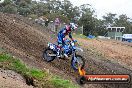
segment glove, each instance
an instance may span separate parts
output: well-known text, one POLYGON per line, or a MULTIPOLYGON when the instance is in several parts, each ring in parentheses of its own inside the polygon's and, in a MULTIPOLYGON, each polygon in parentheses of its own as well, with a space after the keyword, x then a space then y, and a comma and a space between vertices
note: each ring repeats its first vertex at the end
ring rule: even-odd
POLYGON ((63 41, 67 40, 67 38, 63 38, 63 41))
POLYGON ((68 39, 67 39, 63 42, 65 42, 65 45, 69 44, 71 41, 68 39))
POLYGON ((73 42, 77 42, 77 40, 72 40, 73 42))

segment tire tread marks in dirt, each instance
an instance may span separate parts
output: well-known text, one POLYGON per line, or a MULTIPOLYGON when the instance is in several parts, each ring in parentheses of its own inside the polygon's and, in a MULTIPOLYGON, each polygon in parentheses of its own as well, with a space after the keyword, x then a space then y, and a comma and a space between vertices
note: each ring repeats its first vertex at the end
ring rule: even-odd
MULTIPOLYGON (((26 18, 26 21, 23 17, 15 15, 4 14, 0 13, 0 47, 4 48, 5 49, 10 53, 11 53, 15 56, 21 58, 24 62, 30 66, 36 67, 43 70, 45 68, 50 70, 50 72, 52 72, 56 74, 61 76, 66 79, 70 79, 74 82, 76 76, 77 78, 78 74, 79 73, 75 73, 71 67, 70 64, 70 60, 63 60, 57 59, 50 63, 47 63, 42 60, 43 48, 44 50, 47 46, 47 42, 55 42, 50 40, 50 35, 52 35, 42 28, 33 24, 34 23, 27 20, 26 18)), ((84 53, 86 54, 82 56, 85 56, 87 60, 86 62, 86 66, 88 64, 89 66, 87 67, 91 69, 89 70, 92 71, 96 73, 101 73, 105 72, 106 68, 102 66, 103 65, 98 63, 94 58, 94 60, 87 57, 88 53, 84 53)), ((109 85, 100 86, 100 84, 89 84, 82 87, 84 88, 120 88, 118 87, 111 86, 109 87, 109 85)), ((123 88, 122 86, 121 88, 123 88)), ((109 71, 108 72, 109 74, 109 71)))

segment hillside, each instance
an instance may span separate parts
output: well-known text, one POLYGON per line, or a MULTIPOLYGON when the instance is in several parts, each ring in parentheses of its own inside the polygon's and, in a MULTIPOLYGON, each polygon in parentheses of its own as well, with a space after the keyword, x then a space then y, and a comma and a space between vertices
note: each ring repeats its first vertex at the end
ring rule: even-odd
POLYGON ((6 70, 0 69, 0 81, 1 79, 0 86, 2 88, 11 88, 9 87, 16 88, 33 88, 33 86, 29 86, 26 84, 24 79, 18 74, 10 70, 6 70))
MULTIPOLYGON (((41 27, 35 24, 31 21, 25 18, 18 15, 5 14, 1 13, 0 14, 0 47, 4 50, 17 58, 21 58, 19 59, 21 60, 30 67, 33 67, 38 68, 42 70, 47 70, 50 72, 60 76, 65 79, 74 79, 74 77, 69 77, 69 74, 65 74, 63 71, 67 66, 68 62, 66 65, 62 65, 65 63, 61 63, 65 61, 61 60, 58 60, 51 63, 47 63, 42 60, 42 57, 43 51, 47 45, 48 41, 49 41, 53 42, 51 37, 48 35, 52 35, 49 33, 41 27), (61 65, 61 68, 57 68, 60 67, 61 65), (62 70, 58 70, 61 69, 62 67, 62 70)), ((68 68, 66 71, 66 73, 71 73, 70 72, 71 68, 68 68)), ((75 80, 74 81, 75 83, 75 80)))
MULTIPOLYGON (((42 56, 43 48, 44 50, 47 46, 47 42, 55 42, 55 39, 52 39, 50 35, 52 35, 52 34, 43 28, 39 26, 33 22, 25 18, 18 15, 14 15, 4 14, 0 13, 0 47, 10 53, 14 56, 21 59, 24 62, 30 67, 33 67, 38 68, 42 70, 48 69, 50 72, 60 76, 65 79, 67 79, 72 80, 75 84, 76 82, 76 80, 74 80, 78 77, 78 73, 74 72, 70 65, 70 60, 63 60, 57 59, 55 60, 51 63, 47 63, 42 60, 42 56)), ((108 57, 110 56, 103 57, 97 55, 96 49, 97 49, 97 51, 104 48, 101 48, 95 47, 103 43, 104 44, 106 43, 111 44, 105 41, 101 41, 101 43, 96 43, 97 41, 93 41, 95 42, 94 44, 92 41, 85 39, 78 38, 76 39, 80 42, 82 46, 81 46, 84 50, 83 57, 85 57, 86 61, 86 65, 85 69, 87 70, 88 74, 92 73, 93 74, 128 74, 132 75, 132 70, 129 68, 124 67, 122 64, 114 62, 108 59, 107 61, 105 58, 108 57), (91 47, 90 48, 88 47, 91 43, 91 47), (94 45, 94 50, 93 48, 94 45)), ((129 88, 130 85, 126 84, 111 84, 113 85, 105 84, 87 84, 79 87, 88 88, 129 88)), ((105 48, 108 46, 104 47, 105 48)))

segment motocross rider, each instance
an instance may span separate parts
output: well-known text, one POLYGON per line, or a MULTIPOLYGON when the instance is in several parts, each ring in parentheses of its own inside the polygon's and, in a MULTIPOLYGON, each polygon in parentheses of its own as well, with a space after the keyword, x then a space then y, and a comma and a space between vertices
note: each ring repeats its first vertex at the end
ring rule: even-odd
POLYGON ((58 57, 62 57, 60 56, 63 55, 67 58, 68 57, 66 53, 65 53, 63 48, 61 47, 65 45, 65 40, 66 40, 65 36, 68 35, 69 35, 69 37, 73 42, 74 40, 72 37, 71 32, 75 30, 76 28, 77 30, 77 25, 73 23, 68 23, 70 24, 66 25, 59 31, 57 39, 58 45, 59 48, 57 53, 58 57))

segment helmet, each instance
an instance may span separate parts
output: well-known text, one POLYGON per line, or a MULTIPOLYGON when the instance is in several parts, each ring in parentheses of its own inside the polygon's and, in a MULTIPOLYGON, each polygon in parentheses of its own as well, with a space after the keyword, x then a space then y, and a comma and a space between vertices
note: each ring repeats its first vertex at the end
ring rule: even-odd
POLYGON ((70 23, 70 28, 73 32, 76 28, 77 30, 77 25, 73 23, 70 23))

